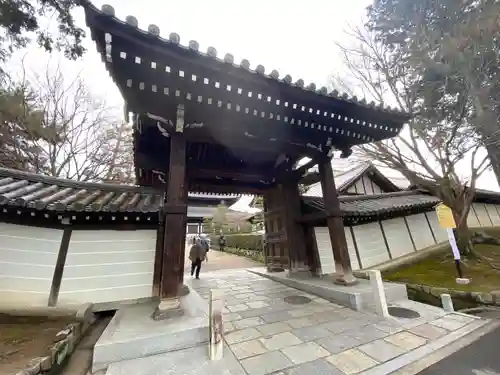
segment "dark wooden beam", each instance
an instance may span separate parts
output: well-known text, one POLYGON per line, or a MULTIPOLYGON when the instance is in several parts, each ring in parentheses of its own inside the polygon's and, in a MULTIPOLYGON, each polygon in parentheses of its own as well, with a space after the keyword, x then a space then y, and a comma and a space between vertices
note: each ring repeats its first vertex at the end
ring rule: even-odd
POLYGON ((58 298, 64 270, 66 260, 70 242, 72 231, 72 227, 66 226, 63 231, 63 233, 57 258, 53 276, 51 286, 48 302, 48 306, 52 307, 56 306, 58 298))
POLYGON ((243 181, 254 182, 258 183, 261 181, 271 180, 274 176, 272 175, 272 171, 270 171, 266 174, 261 171, 255 171, 251 169, 245 170, 240 168, 233 170, 229 169, 208 169, 190 168, 187 172, 189 177, 200 179, 215 179, 216 177, 243 181))
POLYGON ((165 211, 173 207, 177 209, 165 214, 165 229, 161 278, 161 290, 160 294, 162 298, 170 298, 178 296, 181 290, 183 279, 185 240, 187 216, 187 194, 185 174, 186 166, 186 140, 182 133, 173 133, 170 137, 170 161, 167 188, 165 211))
POLYGON ((306 242, 304 227, 295 220, 300 216, 301 204, 298 182, 292 180, 280 185, 283 215, 282 217, 284 227, 286 231, 287 244, 290 262, 290 272, 298 272, 311 271, 314 267, 307 255, 306 242))
POLYGON ((343 218, 343 213, 341 212, 327 214, 325 211, 319 211, 321 212, 317 212, 306 214, 301 215, 296 221, 299 223, 305 224, 314 223, 320 221, 324 221, 328 219, 329 218, 334 218, 338 217, 343 218))
MULTIPOLYGON (((160 297, 161 295, 162 267, 163 269, 163 249, 165 230, 164 221, 163 223, 164 218, 162 216, 160 225, 157 230, 157 236, 155 250, 154 270, 153 275, 153 291, 152 295, 156 297, 160 297)), ((160 214, 163 216, 163 213, 160 214)))
POLYGON ((215 193, 228 194, 234 193, 235 194, 244 194, 261 195, 269 188, 265 187, 259 187, 244 185, 237 185, 228 183, 222 184, 215 184, 208 182, 204 182, 197 181, 193 182, 190 182, 189 188, 191 191, 215 193))
MULTIPOLYGON (((183 131, 188 143, 200 143, 212 145, 223 145, 229 150, 245 150, 268 153, 276 155, 276 157, 280 154, 294 155, 304 157, 316 157, 324 154, 318 150, 307 146, 307 142, 297 136, 296 138, 287 138, 281 139, 277 136, 271 134, 261 135, 254 134, 231 124, 231 126, 223 129, 206 125, 202 127, 191 128, 187 128, 183 131)), ((156 121, 147 120, 142 122, 147 128, 142 132, 158 132, 158 136, 161 136, 156 121)), ((160 123, 167 131, 167 127, 160 123)))
POLYGON ((247 192, 250 194, 255 194, 260 195, 264 191, 272 188, 275 184, 255 183, 225 179, 189 179, 189 190, 192 191, 206 192, 221 193, 243 193, 247 192))
POLYGON ((335 184, 331 162, 330 158, 326 158, 319 163, 319 171, 323 193, 325 212, 328 216, 327 223, 336 266, 336 270, 342 271, 342 275, 338 275, 336 281, 346 285, 354 283, 356 280, 353 275, 342 218, 335 215, 340 212, 340 204, 335 184))
POLYGON ((300 167, 293 171, 292 172, 293 177, 295 180, 299 180, 302 179, 303 175, 311 168, 318 164, 318 160, 315 158, 313 159, 312 159, 308 162, 300 167))
POLYGON ((318 172, 311 172, 307 174, 299 180, 300 183, 306 185, 306 186, 311 185, 318 182, 320 180, 318 172))

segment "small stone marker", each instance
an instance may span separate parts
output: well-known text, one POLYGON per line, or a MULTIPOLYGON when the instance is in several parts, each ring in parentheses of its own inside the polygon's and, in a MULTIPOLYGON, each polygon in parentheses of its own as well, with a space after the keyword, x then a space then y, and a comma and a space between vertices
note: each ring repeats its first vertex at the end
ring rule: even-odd
POLYGON ((210 333, 209 350, 209 355, 211 360, 218 360, 222 359, 223 355, 223 347, 224 341, 223 337, 224 333, 223 326, 223 320, 222 313, 224 306, 221 290, 210 290, 209 313, 209 329, 210 333))
POLYGON ((378 270, 369 270, 368 273, 373 291, 374 298, 374 302, 377 314, 383 317, 389 317, 390 315, 388 309, 384 287, 380 271, 378 270))
POLYGON ((450 295, 451 294, 440 294, 442 306, 445 312, 454 312, 454 308, 452 299, 450 295))

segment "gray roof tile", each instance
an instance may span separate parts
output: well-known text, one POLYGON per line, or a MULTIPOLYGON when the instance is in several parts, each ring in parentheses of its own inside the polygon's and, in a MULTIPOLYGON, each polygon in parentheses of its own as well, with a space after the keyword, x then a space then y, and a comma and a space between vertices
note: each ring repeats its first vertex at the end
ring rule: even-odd
POLYGON ((10 169, 0 168, 0 206, 13 206, 24 207, 41 210, 80 212, 141 212, 146 213, 158 212, 163 205, 164 199, 164 193, 153 189, 126 185, 98 183, 79 182, 34 174, 10 169))
MULTIPOLYGON (((366 216, 377 215, 419 208, 431 208, 440 202, 440 199, 433 196, 413 191, 405 191, 403 192, 387 193, 375 195, 351 196, 339 196, 340 207, 345 216, 366 216)), ((323 198, 315 197, 303 197, 303 202, 308 209, 314 211, 324 211, 323 198)))

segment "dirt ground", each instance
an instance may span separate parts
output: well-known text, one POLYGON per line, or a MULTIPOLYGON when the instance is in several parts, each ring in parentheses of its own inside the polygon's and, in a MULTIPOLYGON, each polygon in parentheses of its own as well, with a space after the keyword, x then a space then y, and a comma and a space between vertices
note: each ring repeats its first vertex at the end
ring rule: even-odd
POLYGON ((69 318, 58 318, 50 319, 46 317, 16 317, 9 315, 0 313, 0 375, 15 373, 23 369, 32 358, 48 355, 49 348, 55 343, 54 339, 59 331, 63 330, 66 326, 72 322, 69 318))

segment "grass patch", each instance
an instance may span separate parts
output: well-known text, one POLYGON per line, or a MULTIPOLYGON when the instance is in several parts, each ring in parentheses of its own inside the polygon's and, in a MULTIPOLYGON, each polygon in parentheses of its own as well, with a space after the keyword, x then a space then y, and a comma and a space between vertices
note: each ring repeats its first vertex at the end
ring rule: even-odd
MULTIPOLYGON (((465 260, 462 264, 462 270, 465 277, 471 280, 470 284, 464 285, 456 284, 455 278, 458 277, 451 251, 451 250, 442 253, 433 255, 415 264, 404 267, 397 270, 388 272, 383 275, 386 280, 401 282, 409 284, 418 284, 457 290, 481 292, 488 292, 496 290, 500 290, 500 272, 493 269, 486 263, 480 261, 470 260, 465 260)), ((486 245, 475 245, 476 252, 500 262, 500 246, 486 245)))

